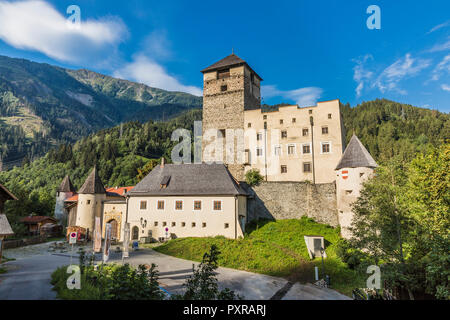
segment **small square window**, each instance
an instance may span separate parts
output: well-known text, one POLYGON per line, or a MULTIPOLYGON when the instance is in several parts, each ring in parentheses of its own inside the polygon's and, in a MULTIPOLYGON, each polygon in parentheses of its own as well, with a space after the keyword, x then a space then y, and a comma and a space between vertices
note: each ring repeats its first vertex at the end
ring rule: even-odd
POLYGON ((176 225, 176 222, 172 222, 171 225, 173 227, 177 226, 176 225))
POLYGON ((289 145, 288 148, 288 154, 291 155, 295 154, 295 145, 289 145))
POLYGON ((186 225, 185 221, 184 223, 183 221, 181 224, 182 227, 185 227, 186 225))
POLYGON ((262 148, 258 148, 256 149, 257 153, 257 156, 262 156, 263 154, 263 149, 262 148))
POLYGON ((267 115, 264 115, 263 118, 263 120, 266 120, 267 119, 267 115))
POLYGON ((280 119, 279 123, 280 121, 280 124, 283 124, 283 119, 280 119))
POLYGON ((204 228, 206 227, 206 223, 204 221, 202 224, 203 229, 204 228))
POLYGON ((296 123, 296 118, 292 118, 292 123, 296 123))
POLYGON ((154 224, 155 227, 158 226, 158 222, 155 221, 154 224))
POLYGON ((164 227, 167 226, 167 222, 163 222, 163 225, 164 227))
POLYGON ((225 223, 224 226, 225 229, 229 228, 229 223, 225 223))
POLYGON ((312 110, 309 110, 309 114, 312 114, 312 110))
POLYGON ((214 201, 213 209, 216 211, 218 211, 222 210, 222 202, 220 201, 214 201))
POLYGON ((263 138, 263 137, 262 133, 258 133, 257 136, 257 141, 261 141, 263 138))
POLYGON ((305 127, 302 131, 302 135, 305 136, 309 135, 308 134, 308 131, 310 131, 306 128, 305 127))
POLYGON ((147 201, 141 201, 140 204, 140 209, 142 210, 146 210, 147 208, 147 201))
POLYGON ((330 144, 328 143, 323 143, 322 146, 322 153, 330 153, 330 144))
POLYGON ((251 128, 252 124, 250 123, 248 123, 248 128, 251 128))
POLYGON ((183 201, 179 200, 180 201, 176 201, 175 211, 176 210, 182 210, 183 208, 183 201))
POLYGON ((352 194, 352 190, 346 190, 345 193, 346 191, 346 195, 348 195, 352 194))
POLYGON ((160 210, 164 210, 164 200, 159 200, 157 204, 157 208, 160 210))
POLYGON ((194 222, 192 222, 191 226, 194 227, 196 226, 196 223, 194 222))
POLYGON ((281 173, 287 173, 287 166, 286 165, 282 165, 281 168, 281 173))
POLYGON ((91 200, 87 200, 87 201, 88 206, 91 202, 91 200))
POLYGON ((227 91, 227 85, 222 85, 221 88, 221 92, 223 92, 227 91))
POLYGON ((287 131, 285 130, 281 132, 281 138, 287 138, 287 131))
POLYGON ((322 134, 328 134, 328 128, 329 127, 326 126, 322 127, 322 134))
POLYGON ((201 210, 201 203, 202 205, 201 201, 197 200, 199 201, 194 201, 194 210, 201 210))
POLYGON ((364 173, 360 173, 359 176, 362 177, 364 176, 364 173))
POLYGON ((328 119, 332 119, 332 114, 330 112, 328 115, 328 119))
POLYGON ((274 155, 278 156, 281 155, 281 146, 275 146, 274 149, 274 155))
POLYGON ((310 145, 308 144, 306 144, 302 146, 303 155, 304 154, 309 154, 311 152, 310 147, 310 145))
POLYGON ((303 163, 303 172, 307 172, 307 173, 311 172, 311 163, 307 162, 303 163))

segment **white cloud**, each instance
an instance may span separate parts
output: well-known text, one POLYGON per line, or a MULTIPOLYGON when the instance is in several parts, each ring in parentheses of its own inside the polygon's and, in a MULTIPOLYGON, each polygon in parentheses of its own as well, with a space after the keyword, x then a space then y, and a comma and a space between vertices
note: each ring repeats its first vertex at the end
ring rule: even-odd
POLYGON ((432 33, 442 28, 444 28, 450 25, 450 20, 448 21, 447 21, 441 24, 437 25, 434 27, 429 31, 426 33, 428 34, 432 33))
POLYGON ((143 83, 149 86, 171 91, 178 91, 190 93, 197 96, 201 96, 203 91, 199 88, 194 86, 187 86, 180 83, 180 81, 173 76, 169 74, 165 68, 150 58, 141 53, 135 55, 132 62, 128 63, 118 70, 114 72, 113 76, 116 77, 138 82, 143 83))
POLYGON ((446 56, 445 56, 441 62, 435 67, 432 73, 432 78, 430 79, 435 81, 440 79, 439 78, 445 73, 450 74, 450 54, 446 56))
POLYGON ((119 18, 110 17, 97 20, 84 20, 81 7, 81 23, 80 28, 69 28, 66 18, 70 15, 65 16, 46 2, 38 0, 31 0, 12 2, 0 1, 0 39, 4 41, 15 48, 38 51, 54 59, 67 62, 81 62, 86 61, 93 63, 104 60, 106 55, 110 56, 117 48, 118 44, 128 35, 126 27, 119 18))
POLYGON ((316 104, 321 95, 323 91, 321 88, 315 87, 308 87, 285 91, 277 89, 276 85, 266 85, 261 88, 262 92, 262 96, 268 98, 273 97, 277 97, 277 96, 293 100, 300 106, 311 106, 316 104))
POLYGON ((442 84, 441 87, 443 90, 450 92, 450 85, 442 84))
POLYGON ((421 71, 426 68, 431 64, 431 60, 428 59, 412 58, 410 52, 404 56, 406 57, 399 59, 382 71, 375 81, 372 85, 372 87, 376 87, 383 93, 387 91, 396 91, 402 94, 406 94, 406 91, 398 87, 399 82, 407 78, 417 75, 421 71))
POLYGON ((144 39, 143 44, 144 50, 141 52, 150 55, 155 58, 166 59, 172 57, 171 44, 167 37, 167 32, 164 30, 156 30, 151 33, 144 39))
POLYGON ((366 81, 372 78, 373 74, 373 72, 366 70, 365 64, 369 59, 373 61, 373 57, 369 54, 367 54, 361 59, 355 59, 352 61, 356 62, 356 66, 353 68, 354 74, 353 78, 358 84, 356 90, 356 94, 358 98, 360 96, 363 89, 366 81))
POLYGON ((450 50, 450 38, 449 36, 445 42, 436 44, 430 49, 427 51, 432 53, 434 52, 437 52, 450 50))

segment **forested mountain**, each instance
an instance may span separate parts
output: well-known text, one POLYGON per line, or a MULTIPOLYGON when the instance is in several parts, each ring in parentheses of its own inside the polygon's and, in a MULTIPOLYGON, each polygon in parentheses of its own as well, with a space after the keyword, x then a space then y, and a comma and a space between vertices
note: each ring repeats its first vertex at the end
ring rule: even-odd
POLYGON ((86 70, 71 70, 31 61, 0 56, 0 156, 7 162, 27 155, 31 156, 45 153, 51 147, 63 142, 72 143, 100 129, 114 126, 122 122, 133 120, 141 121, 167 119, 192 108, 201 108, 202 98, 180 92, 171 92, 128 81, 117 79, 86 70))

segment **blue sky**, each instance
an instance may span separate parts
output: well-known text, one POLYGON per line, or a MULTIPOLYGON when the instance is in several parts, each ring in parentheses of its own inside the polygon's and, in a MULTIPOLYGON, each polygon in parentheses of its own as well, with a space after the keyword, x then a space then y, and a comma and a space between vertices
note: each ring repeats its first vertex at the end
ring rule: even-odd
POLYGON ((438 0, 381 1, 377 0, 321 1, 142 1, 135 0, 119 1, 63 1, 0 1, 0 54, 73 68, 84 68, 169 90, 183 91, 201 95, 202 81, 200 70, 231 53, 233 47, 235 53, 245 60, 264 78, 262 91, 265 103, 291 102, 306 105, 337 98, 353 106, 361 102, 382 97, 413 105, 450 112, 450 1, 438 0), (365 23, 371 14, 365 12, 370 5, 378 5, 381 11, 381 29, 369 29, 365 23), (68 5, 78 5, 81 13, 81 26, 77 29, 66 25, 68 5))

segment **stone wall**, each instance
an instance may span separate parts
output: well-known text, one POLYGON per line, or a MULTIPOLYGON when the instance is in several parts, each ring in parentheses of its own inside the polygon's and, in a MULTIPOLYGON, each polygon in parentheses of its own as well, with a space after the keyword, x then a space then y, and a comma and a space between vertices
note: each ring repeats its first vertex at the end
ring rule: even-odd
POLYGON ((306 182, 263 182, 257 186, 251 187, 243 183, 244 188, 250 195, 248 202, 248 221, 254 220, 259 218, 280 219, 298 219, 303 216, 309 217, 320 223, 328 224, 332 226, 339 226, 336 197, 336 183, 316 184, 316 185, 306 182))

